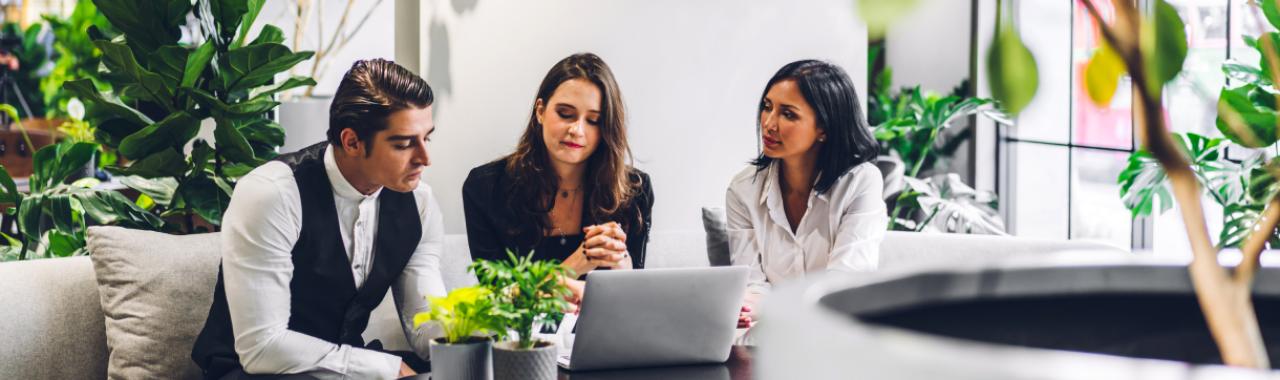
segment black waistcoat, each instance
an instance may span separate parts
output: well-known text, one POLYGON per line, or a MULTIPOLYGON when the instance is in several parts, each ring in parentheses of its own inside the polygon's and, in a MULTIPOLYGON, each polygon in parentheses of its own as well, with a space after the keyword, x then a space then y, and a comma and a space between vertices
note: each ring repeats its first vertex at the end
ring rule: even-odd
MULTIPOLYGON (((373 262, 362 288, 356 289, 349 258, 342 242, 333 189, 325 170, 323 156, 328 143, 320 143, 296 152, 280 156, 277 160, 286 164, 292 169, 300 194, 302 210, 302 223, 299 237, 291 253, 294 270, 290 286, 291 295, 289 329, 333 343, 361 347, 365 345, 361 335, 366 328, 371 312, 384 298, 390 286, 401 274, 419 242, 422 229, 415 198, 412 193, 401 193, 383 188, 378 199, 379 214, 373 249, 373 262)), ((192 357, 203 371, 206 379, 216 379, 241 366, 234 348, 233 332, 220 268, 209 316, 193 347, 192 357)))

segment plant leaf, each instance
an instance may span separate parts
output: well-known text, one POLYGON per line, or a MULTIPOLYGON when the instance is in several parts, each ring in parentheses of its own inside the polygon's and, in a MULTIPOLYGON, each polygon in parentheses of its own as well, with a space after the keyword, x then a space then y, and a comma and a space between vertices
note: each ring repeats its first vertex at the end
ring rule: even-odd
POLYGON ((1131 154, 1128 159, 1128 164, 1125 169, 1121 171, 1117 180, 1121 186, 1121 193, 1122 203, 1130 210, 1133 217, 1161 214, 1172 207, 1172 199, 1171 190, 1167 183, 1167 176, 1163 168, 1155 158, 1148 151, 1140 150, 1131 154), (1159 208, 1155 210, 1157 204, 1159 208))
POLYGON ((207 41, 190 54, 186 62, 183 71, 182 79, 180 83, 180 87, 193 87, 200 76, 212 59, 214 51, 214 46, 212 41, 207 41))
POLYGON ((1000 21, 987 57, 988 63, 988 76, 993 97, 1000 103, 1001 108, 1011 115, 1016 115, 1030 103, 1038 88, 1038 71, 1035 58, 1023 43, 1017 33, 1010 24, 1009 20, 1000 21))
POLYGON ((892 1, 876 0, 856 0, 858 14, 867 26, 868 36, 872 39, 877 39, 882 37, 887 30, 887 28, 904 16, 910 13, 918 4, 919 0, 896 0, 892 1))
POLYGON ((215 142, 224 156, 238 162, 253 162, 255 159, 253 150, 248 141, 233 121, 225 119, 217 119, 217 124, 214 132, 215 142))
POLYGON ((1258 108, 1250 98, 1250 93, 1259 89, 1253 85, 1246 85, 1232 89, 1224 88, 1220 93, 1219 100, 1217 105, 1218 113, 1215 123, 1219 131, 1234 143, 1251 148, 1262 148, 1272 145, 1280 138, 1277 134, 1277 116, 1274 110, 1263 108, 1258 108))
POLYGON ((312 57, 315 53, 309 52, 302 52, 294 53, 287 47, 278 43, 266 43, 235 49, 227 53, 227 67, 221 74, 224 85, 228 92, 236 92, 249 89, 266 83, 279 73, 287 70, 297 64, 312 57))
POLYGON ((171 176, 169 177, 150 179, 139 176, 126 176, 118 178, 121 183, 131 188, 148 197, 157 204, 167 207, 172 201, 175 192, 178 186, 178 181, 171 176))
POLYGON ((171 114, 162 121, 152 124, 124 138, 118 148, 120 154, 132 159, 140 159, 148 155, 159 152, 169 147, 181 147, 194 138, 199 129, 200 121, 184 111, 180 111, 171 114))
POLYGON ((1181 71, 1187 55, 1187 41, 1184 23, 1174 7, 1163 0, 1155 0, 1154 16, 1144 20, 1140 34, 1139 46, 1143 54, 1143 61, 1149 76, 1147 92, 1158 97, 1164 84, 1176 78, 1181 71))
POLYGON ((161 105, 168 110, 172 110, 171 102, 174 95, 173 87, 166 85, 165 80, 161 75, 147 69, 138 62, 129 47, 123 43, 108 41, 95 41, 95 45, 102 51, 102 63, 114 76, 126 82, 120 83, 113 83, 113 85, 130 86, 135 86, 146 100, 161 105))
POLYGON ((285 39, 284 35, 280 28, 270 24, 265 24, 259 34, 249 45, 254 45, 272 43, 283 43, 285 39))
POLYGON ((158 179, 160 178, 181 176, 186 170, 187 166, 185 157, 174 148, 170 147, 131 163, 128 167, 120 168, 107 168, 114 174, 124 176, 133 176, 158 179))
POLYGON ((1112 99, 1117 89, 1118 83, 1121 77, 1127 73, 1123 61, 1110 45, 1103 42, 1085 68, 1085 83, 1088 96, 1096 105, 1103 107, 1109 107, 1112 99))

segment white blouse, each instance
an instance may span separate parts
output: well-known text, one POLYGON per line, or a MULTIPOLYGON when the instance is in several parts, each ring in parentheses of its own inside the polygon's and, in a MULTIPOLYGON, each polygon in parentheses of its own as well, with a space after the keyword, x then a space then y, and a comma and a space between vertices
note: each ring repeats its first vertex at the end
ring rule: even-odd
POLYGON ((761 172, 754 166, 747 167, 732 180, 726 195, 727 230, 732 264, 750 267, 747 303, 753 303, 761 295, 767 293, 772 283, 802 278, 808 273, 828 270, 844 272, 871 271, 878 267, 879 247, 889 221, 882 194, 883 180, 880 172, 873 163, 864 163, 853 168, 838 178, 826 193, 810 192, 806 210, 794 233, 787 219, 780 188, 779 163, 776 162, 761 172))

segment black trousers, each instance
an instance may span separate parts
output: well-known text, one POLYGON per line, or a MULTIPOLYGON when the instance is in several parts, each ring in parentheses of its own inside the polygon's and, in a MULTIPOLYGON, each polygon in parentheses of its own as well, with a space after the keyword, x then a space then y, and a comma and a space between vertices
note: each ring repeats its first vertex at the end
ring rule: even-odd
MULTIPOLYGON (((430 372, 430 362, 422 360, 415 353, 407 351, 391 351, 383 350, 380 341, 375 340, 367 345, 366 349, 377 351, 398 356, 412 369, 417 373, 422 374, 430 372)), ((307 373, 299 374, 292 374, 276 375, 272 374, 262 375, 248 374, 244 372, 243 368, 237 368, 221 378, 221 380, 314 380, 318 378, 307 373)))

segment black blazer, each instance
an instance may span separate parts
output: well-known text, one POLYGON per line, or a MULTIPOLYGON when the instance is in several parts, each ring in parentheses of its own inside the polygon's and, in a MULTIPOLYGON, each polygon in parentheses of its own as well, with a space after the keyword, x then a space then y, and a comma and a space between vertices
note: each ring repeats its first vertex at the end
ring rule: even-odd
MULTIPOLYGON (((463 185, 463 201, 469 247, 472 259, 505 260, 509 257, 506 252, 508 248, 519 255, 526 254, 537 246, 543 238, 543 232, 526 216, 518 215, 508 204, 508 192, 511 187, 511 178, 506 174, 505 161, 500 159, 475 168, 469 174, 463 185)), ((640 190, 625 207, 630 208, 621 215, 638 215, 640 220, 593 220, 588 207, 584 207, 582 222, 584 226, 615 221, 623 225, 627 236, 627 249, 632 258, 633 267, 640 270, 645 264, 645 249, 651 228, 654 197, 650 179, 647 174, 631 167, 629 174, 633 180, 638 179, 642 185, 640 190)))

